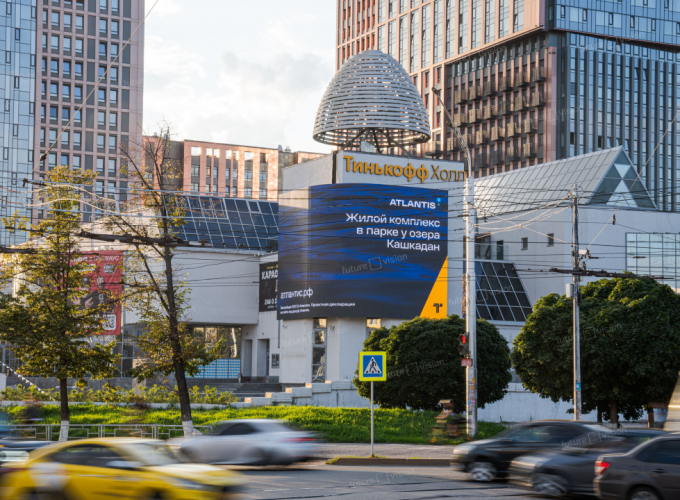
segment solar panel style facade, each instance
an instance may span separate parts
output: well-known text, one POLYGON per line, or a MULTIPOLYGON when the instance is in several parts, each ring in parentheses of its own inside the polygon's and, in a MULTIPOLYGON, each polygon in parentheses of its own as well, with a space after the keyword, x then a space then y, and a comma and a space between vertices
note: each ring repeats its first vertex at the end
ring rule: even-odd
POLYGON ((506 262, 477 262, 475 262, 477 295, 476 301, 477 311, 477 318, 493 321, 525 322, 527 317, 532 311, 532 306, 527 295, 520 278, 514 268, 514 264, 506 262))
POLYGON ((268 252, 276 251, 278 246, 278 203, 268 201, 179 194, 179 192, 166 195, 176 197, 177 204, 185 209, 185 224, 178 228, 177 236, 186 241, 206 242, 214 248, 250 250, 268 252))

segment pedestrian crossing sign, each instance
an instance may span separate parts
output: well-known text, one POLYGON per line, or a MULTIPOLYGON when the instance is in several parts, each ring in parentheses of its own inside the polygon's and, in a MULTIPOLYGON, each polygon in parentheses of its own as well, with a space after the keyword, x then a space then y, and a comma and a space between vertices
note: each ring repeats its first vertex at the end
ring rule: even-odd
POLYGON ((386 381, 386 352, 359 352, 359 365, 360 369, 359 378, 360 381, 386 381))

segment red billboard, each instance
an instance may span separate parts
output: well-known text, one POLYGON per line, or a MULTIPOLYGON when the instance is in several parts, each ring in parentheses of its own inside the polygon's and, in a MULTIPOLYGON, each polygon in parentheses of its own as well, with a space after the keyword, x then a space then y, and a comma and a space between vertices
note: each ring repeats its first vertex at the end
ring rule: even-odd
POLYGON ((83 290, 88 292, 80 300, 80 309, 100 307, 103 303, 104 335, 120 335, 122 318, 120 298, 122 294, 122 268, 124 251, 100 251, 84 252, 80 259, 96 266, 96 270, 83 280, 83 290))

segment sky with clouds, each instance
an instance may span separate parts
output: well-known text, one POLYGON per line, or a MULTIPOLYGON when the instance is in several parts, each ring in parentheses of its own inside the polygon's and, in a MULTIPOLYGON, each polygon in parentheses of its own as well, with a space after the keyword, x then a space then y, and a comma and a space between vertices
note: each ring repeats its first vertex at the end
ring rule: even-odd
MULTIPOLYGON (((335 0, 159 0, 147 19, 145 29, 144 127, 146 134, 154 133, 161 121, 169 122, 178 138, 267 147, 290 146, 292 150, 329 152, 330 148, 312 140, 313 124, 318 105, 334 73, 335 0)), ((146 0, 147 10, 154 6, 155 0, 146 0)))

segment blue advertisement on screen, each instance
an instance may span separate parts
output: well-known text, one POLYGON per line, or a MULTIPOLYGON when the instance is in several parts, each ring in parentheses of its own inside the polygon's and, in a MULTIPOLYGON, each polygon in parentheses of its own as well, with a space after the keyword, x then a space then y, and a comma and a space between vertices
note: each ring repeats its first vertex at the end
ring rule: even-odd
POLYGON ((318 317, 354 317, 411 319, 418 316, 445 317, 447 297, 448 196, 445 190, 370 184, 330 184, 287 193, 280 199, 279 226, 279 274, 277 306, 279 320, 318 317))

